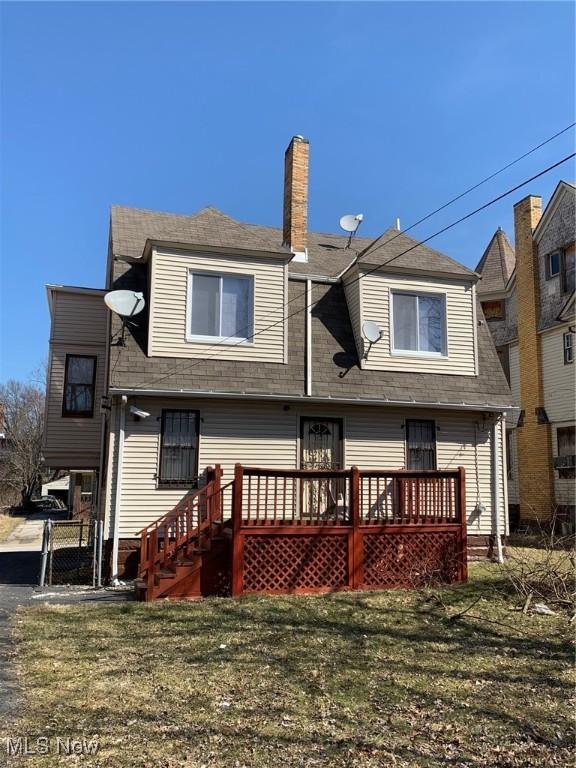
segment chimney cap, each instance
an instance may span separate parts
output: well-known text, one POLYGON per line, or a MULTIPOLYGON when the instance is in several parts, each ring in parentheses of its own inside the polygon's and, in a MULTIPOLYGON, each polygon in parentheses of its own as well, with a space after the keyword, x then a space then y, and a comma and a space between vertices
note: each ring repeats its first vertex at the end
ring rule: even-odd
POLYGON ((309 140, 304 137, 303 135, 298 134, 293 136, 290 143, 294 142, 292 141, 297 141, 305 143, 309 143, 309 140))

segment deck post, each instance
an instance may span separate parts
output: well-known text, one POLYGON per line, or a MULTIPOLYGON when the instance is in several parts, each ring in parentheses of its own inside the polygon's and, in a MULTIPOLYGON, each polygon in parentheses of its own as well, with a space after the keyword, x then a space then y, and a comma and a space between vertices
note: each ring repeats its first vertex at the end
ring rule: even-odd
POLYGON ((220 464, 216 464, 214 468, 213 479, 213 487, 211 511, 212 513, 211 519, 220 522, 222 517, 221 481, 223 472, 220 464))
POLYGON ((148 545, 148 553, 146 579, 146 601, 150 601, 154 599, 153 590, 154 590, 155 574, 155 566, 156 556, 158 552, 158 530, 155 526, 149 534, 148 545))
POLYGON ((350 572, 349 585, 356 590, 363 582, 363 535, 360 529, 361 520, 360 499, 360 473, 358 467, 352 465, 350 479, 350 493, 351 515, 352 530, 351 534, 352 552, 352 556, 349 560, 349 566, 350 572))
POLYGON ((242 465, 236 463, 234 471, 233 498, 232 499, 232 556, 231 579, 231 593, 233 597, 241 595, 243 588, 243 543, 241 531, 242 523, 243 470, 242 465))
POLYGON ((466 495, 465 468, 460 466, 458 469, 458 506, 460 526, 461 546, 460 577, 462 581, 466 581, 468 577, 467 546, 467 528, 466 505, 466 495))

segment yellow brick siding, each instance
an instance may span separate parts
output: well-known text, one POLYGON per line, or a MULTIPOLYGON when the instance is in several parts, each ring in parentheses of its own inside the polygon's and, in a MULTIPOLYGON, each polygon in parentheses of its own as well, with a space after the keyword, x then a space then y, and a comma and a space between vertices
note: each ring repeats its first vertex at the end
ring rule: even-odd
POLYGON ((541 197, 528 196, 514 206, 515 228, 516 270, 519 357, 520 367, 520 400, 524 415, 523 425, 517 431, 520 509, 521 519, 527 521, 548 521, 552 515, 554 502, 551 432, 550 424, 538 423, 538 409, 544 407, 541 352, 541 340, 537 331, 539 302, 537 248, 533 238, 533 231, 541 217, 541 197))

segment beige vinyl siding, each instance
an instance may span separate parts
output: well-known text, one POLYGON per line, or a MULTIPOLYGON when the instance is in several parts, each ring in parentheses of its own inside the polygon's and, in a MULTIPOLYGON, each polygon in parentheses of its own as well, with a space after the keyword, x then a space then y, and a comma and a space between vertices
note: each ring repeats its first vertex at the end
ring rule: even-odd
POLYGON ((563 353, 563 334, 568 331, 569 326, 565 325, 554 330, 541 334, 543 389, 544 387, 544 404, 550 422, 574 421, 576 406, 576 383, 575 379, 576 371, 576 363, 565 365, 563 353))
MULTIPOLYGON (((555 505, 567 505, 571 506, 576 505, 576 489, 574 479, 560 478, 558 470, 554 470, 554 481, 555 505)), ((574 420, 561 424, 554 424, 552 427, 552 454, 555 459, 558 455, 558 447, 557 428, 564 426, 570 426, 574 424, 574 420)))
POLYGON ((153 251, 151 268, 151 302, 149 336, 149 356, 189 358, 208 356, 220 359, 248 361, 285 362, 286 355, 285 314, 285 304, 287 300, 287 265, 275 259, 230 256, 226 257, 209 254, 178 253, 153 251), (254 338, 252 343, 225 343, 207 342, 187 341, 187 315, 189 271, 209 272, 251 276, 253 280, 254 318, 254 338), (277 322, 271 329, 266 327, 277 322))
POLYGON ((364 352, 364 343, 361 330, 362 322, 361 287, 361 283, 358 279, 358 270, 352 270, 344 280, 344 291, 357 351, 359 358, 362 359, 364 352))
POLYGON ((45 417, 46 421, 43 446, 43 452, 48 466, 68 468, 97 468, 99 463, 101 432, 101 419, 100 404, 105 386, 107 310, 100 295, 54 291, 45 417), (66 358, 67 355, 88 355, 96 357, 96 372, 93 416, 89 418, 62 417, 66 358))
POLYGON ((509 358, 510 386, 514 404, 520 406, 520 375, 519 352, 519 345, 516 343, 509 345, 509 358))
MULTIPOLYGON (((357 406, 342 407, 314 405, 284 408, 284 404, 209 400, 135 398, 129 401, 149 411, 150 418, 136 422, 127 412, 121 499, 120 537, 129 537, 170 510, 185 495, 182 490, 156 489, 160 441, 160 418, 162 408, 187 408, 199 410, 201 415, 199 461, 200 470, 217 462, 223 465, 225 481, 231 479, 235 462, 255 466, 290 468, 298 466, 300 416, 337 417, 344 420, 344 462, 346 467, 399 469, 405 466, 405 418, 430 418, 436 420, 438 469, 449 469, 464 466, 467 473, 467 509, 470 533, 491 533, 493 525, 491 483, 490 422, 478 428, 478 453, 474 455, 475 423, 482 424, 484 420, 479 414, 425 411, 357 406), (474 515, 478 494, 486 509, 480 518, 474 515), (476 463, 478 467, 479 494, 477 491, 476 463)), ((504 523, 504 489, 502 448, 500 444, 500 514, 504 523)), ((108 483, 112 487, 114 480, 110 474, 108 483)))
POLYGON ((475 336, 472 282, 468 281, 416 278, 404 275, 393 275, 376 273, 364 276, 360 282, 362 294, 362 321, 371 320, 379 324, 383 332, 381 340, 372 347, 369 357, 363 364, 366 369, 395 371, 409 371, 425 373, 439 373, 459 375, 475 375, 475 336), (447 335, 447 356, 436 356, 396 354, 392 352, 390 295, 393 290, 444 294, 446 301, 447 335))
POLYGON ((54 290, 52 294, 52 319, 50 341, 61 343, 91 345, 104 345, 106 341, 106 331, 107 311, 103 299, 103 294, 92 294, 81 292, 76 293, 54 290))

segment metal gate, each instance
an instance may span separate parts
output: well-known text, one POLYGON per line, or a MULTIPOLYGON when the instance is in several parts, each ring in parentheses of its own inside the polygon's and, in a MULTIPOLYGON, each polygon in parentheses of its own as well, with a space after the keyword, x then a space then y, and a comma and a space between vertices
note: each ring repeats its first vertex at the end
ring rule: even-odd
POLYGON ((103 527, 102 522, 95 520, 61 521, 46 520, 44 527, 40 581, 40 586, 70 584, 101 586, 102 541, 103 527))

